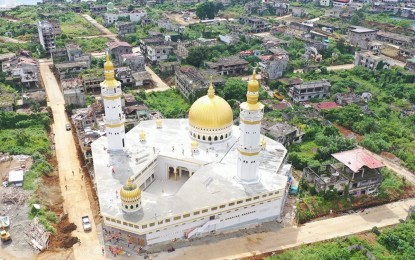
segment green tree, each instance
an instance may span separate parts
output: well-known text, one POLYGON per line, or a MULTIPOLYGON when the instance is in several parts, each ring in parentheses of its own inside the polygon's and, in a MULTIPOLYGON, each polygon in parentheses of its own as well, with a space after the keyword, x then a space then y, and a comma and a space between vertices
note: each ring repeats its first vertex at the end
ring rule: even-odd
POLYGON ((207 18, 210 19, 214 19, 216 13, 217 13, 215 4, 212 2, 208 1, 197 5, 196 10, 196 14, 198 18, 202 20, 207 18))
POLYGON ((223 94, 225 99, 227 100, 231 100, 233 99, 242 102, 246 100, 247 87, 247 83, 246 82, 239 79, 235 79, 231 78, 225 84, 223 88, 223 94))
POLYGON ((208 47, 202 46, 197 46, 195 47, 191 47, 189 50, 188 56, 185 61, 188 64, 192 65, 196 67, 200 67, 203 63, 205 59, 206 61, 208 58, 208 47))

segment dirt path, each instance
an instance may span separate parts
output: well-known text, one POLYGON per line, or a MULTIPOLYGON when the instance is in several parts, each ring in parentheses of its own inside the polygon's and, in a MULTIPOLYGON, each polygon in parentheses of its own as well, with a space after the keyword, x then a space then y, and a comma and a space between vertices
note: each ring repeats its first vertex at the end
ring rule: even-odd
POLYGON ((94 26, 101 32, 105 35, 100 35, 102 38, 102 36, 107 37, 115 41, 121 41, 117 38, 117 34, 112 33, 111 31, 99 23, 94 19, 90 16, 86 14, 81 14, 82 18, 83 17, 90 23, 94 26))
POLYGON ((19 40, 12 38, 4 36, 0 36, 0 42, 4 42, 17 43, 28 43, 25 41, 19 40))
POLYGON ((156 88, 146 90, 146 92, 150 92, 163 91, 170 89, 170 87, 155 73, 154 72, 150 67, 146 66, 145 65, 145 70, 150 74, 153 81, 156 86, 156 88))
MULTIPOLYGON (((81 174, 79 173, 80 165, 74 140, 71 131, 66 131, 65 124, 69 122, 65 112, 64 100, 56 80, 48 65, 52 63, 48 61, 40 61, 40 71, 45 87, 48 98, 48 106, 50 106, 53 112, 54 122, 51 127, 55 136, 56 155, 58 163, 58 168, 62 193, 64 200, 64 210, 69 214, 69 221, 74 223, 79 227, 72 234, 80 239, 82 244, 73 246, 74 259, 103 259, 101 252, 101 246, 98 238, 96 226, 92 217, 92 213, 86 190, 84 181, 81 180, 81 174), (88 215, 92 223, 92 231, 87 233, 82 230, 81 216, 88 215)), ((53 252, 39 255, 39 259, 60 259, 64 251, 57 251, 55 258, 51 256, 53 252)))
POLYGON ((353 64, 346 64, 342 65, 328 66, 327 69, 328 71, 343 70, 343 69, 345 70, 352 69, 356 66, 353 64))
POLYGON ((172 253, 159 253, 157 259, 161 259, 165 260, 170 259, 236 259, 294 247, 304 244, 312 243, 349 235, 369 230, 374 226, 383 227, 399 223, 399 219, 406 219, 408 208, 415 203, 415 199, 407 199, 409 200, 396 202, 369 209, 362 213, 357 213, 339 217, 313 222, 297 227, 292 226, 283 228, 275 232, 267 232, 229 239, 223 240, 218 242, 212 239, 212 242, 201 245, 178 249, 172 253))

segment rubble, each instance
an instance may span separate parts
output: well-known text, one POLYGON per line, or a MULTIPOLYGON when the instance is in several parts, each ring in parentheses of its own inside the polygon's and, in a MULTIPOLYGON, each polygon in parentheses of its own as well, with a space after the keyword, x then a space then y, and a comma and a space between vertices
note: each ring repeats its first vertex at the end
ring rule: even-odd
POLYGON ((39 220, 36 216, 30 223, 28 227, 24 232, 26 235, 28 244, 32 246, 34 250, 37 250, 42 251, 48 248, 50 232, 46 231, 43 225, 39 223, 39 220))

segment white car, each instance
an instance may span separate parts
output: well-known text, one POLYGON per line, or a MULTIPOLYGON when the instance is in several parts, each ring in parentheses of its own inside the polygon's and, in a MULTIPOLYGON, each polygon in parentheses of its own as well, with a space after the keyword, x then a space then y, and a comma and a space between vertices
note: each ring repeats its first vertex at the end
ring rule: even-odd
POLYGON ((91 229, 91 224, 88 216, 83 216, 82 219, 82 223, 84 231, 90 231, 91 229))

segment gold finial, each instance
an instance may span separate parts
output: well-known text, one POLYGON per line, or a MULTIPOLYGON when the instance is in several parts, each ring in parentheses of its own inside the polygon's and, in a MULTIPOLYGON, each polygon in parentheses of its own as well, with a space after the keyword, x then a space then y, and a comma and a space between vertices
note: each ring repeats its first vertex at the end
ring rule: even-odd
POLYGON ((132 180, 131 177, 129 177, 127 182, 127 186, 128 188, 132 188, 133 186, 132 180))
POLYGON ((106 62, 110 62, 110 58, 109 53, 110 52, 106 51, 106 62))
POLYGON ((252 80, 256 80, 256 66, 253 71, 252 80))
POLYGON ((210 79, 211 77, 210 81, 210 85, 208 91, 208 95, 209 97, 213 97, 215 94, 215 92, 212 81, 213 81, 212 78, 213 78, 211 75, 210 79))

